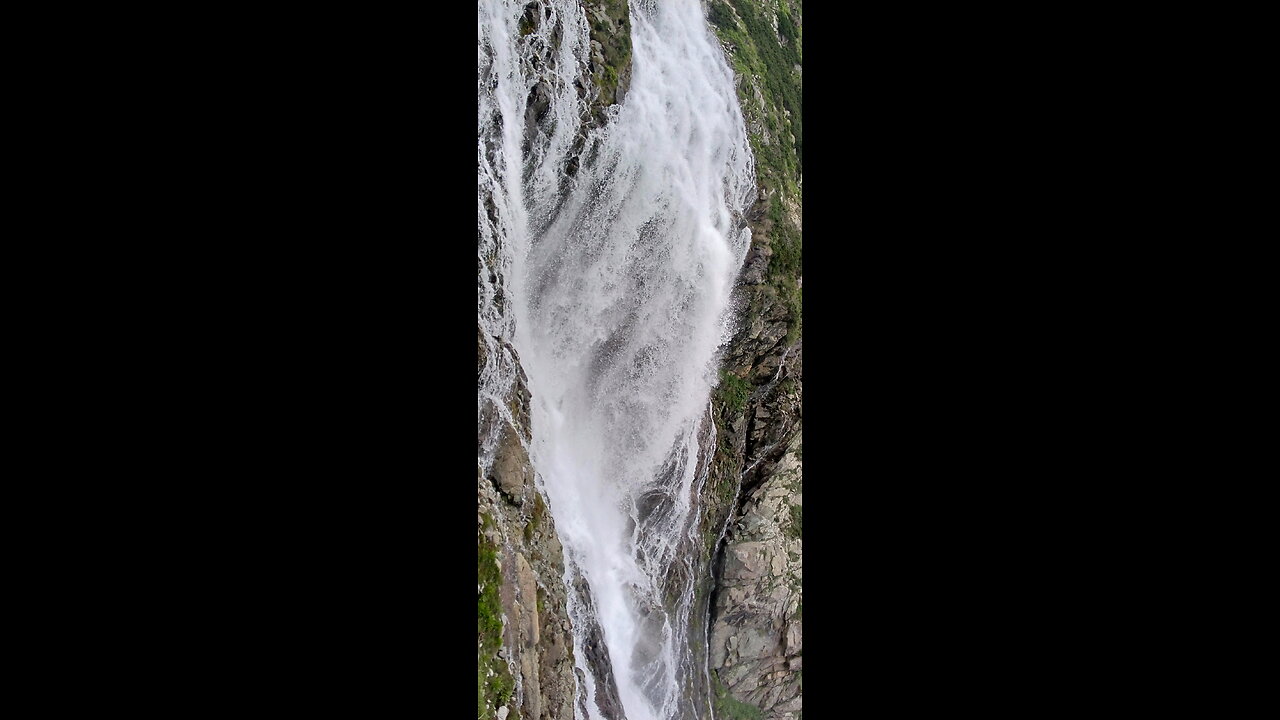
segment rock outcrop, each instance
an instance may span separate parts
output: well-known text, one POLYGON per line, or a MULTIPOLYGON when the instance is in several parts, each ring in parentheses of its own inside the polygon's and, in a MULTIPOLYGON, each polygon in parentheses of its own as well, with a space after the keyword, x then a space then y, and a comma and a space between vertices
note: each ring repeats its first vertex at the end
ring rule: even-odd
POLYGON ((721 568, 713 598, 710 640, 710 666, 719 679, 721 694, 760 709, 765 720, 796 720, 801 712, 802 612, 801 467, 801 440, 797 434, 770 475, 746 495, 736 520, 725 537, 721 568))
POLYGON ((758 195, 748 215, 753 241, 734 293, 741 311, 739 329, 724 354, 721 383, 713 402, 719 442, 705 498, 704 532, 708 543, 715 543, 721 527, 727 529, 715 555, 716 573, 710 601, 710 661, 720 717, 800 720, 802 711, 801 540, 801 426, 803 390, 802 287, 802 207, 801 6, 800 0, 710 0, 703 5, 737 76, 739 98, 756 159, 758 195))

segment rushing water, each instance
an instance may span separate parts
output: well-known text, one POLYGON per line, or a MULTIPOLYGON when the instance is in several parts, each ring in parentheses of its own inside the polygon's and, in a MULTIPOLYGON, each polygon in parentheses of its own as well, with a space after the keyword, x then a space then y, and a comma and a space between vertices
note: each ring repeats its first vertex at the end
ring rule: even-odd
POLYGON ((479 0, 479 312, 489 356, 480 378, 480 398, 511 419, 500 400, 511 387, 518 369, 500 339, 517 349, 532 395, 532 460, 564 546, 580 686, 579 720, 596 720, 615 713, 602 698, 615 692, 628 720, 670 720, 708 717, 704 639, 694 588, 707 569, 694 563, 700 494, 714 446, 706 411, 716 376, 717 353, 728 333, 730 292, 750 242, 740 215, 755 192, 753 168, 732 74, 696 0, 631 0, 632 78, 625 97, 597 127, 583 129, 590 112, 589 22, 577 0, 548 0, 535 6, 536 28, 520 21, 526 2, 479 0), (591 645, 590 628, 603 640, 604 652, 591 645))

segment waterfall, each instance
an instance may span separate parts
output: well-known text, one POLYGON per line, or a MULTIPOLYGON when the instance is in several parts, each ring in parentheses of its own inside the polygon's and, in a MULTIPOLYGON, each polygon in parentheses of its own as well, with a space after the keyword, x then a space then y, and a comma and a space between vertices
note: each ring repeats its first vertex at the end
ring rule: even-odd
MULTIPOLYGON (((715 444, 708 408, 720 348, 730 333, 730 292, 750 244, 742 213, 755 194, 754 169, 731 72, 696 0, 631 0, 632 76, 623 101, 592 121, 590 18, 577 0, 480 0, 478 56, 479 315, 488 354, 480 379, 480 402, 500 406, 518 371, 501 338, 517 351, 532 394, 530 455, 564 547, 579 685, 578 719, 668 720, 709 717, 705 671, 705 608, 695 604, 695 589, 708 572, 691 558, 698 546, 699 500, 715 444), (621 712, 604 698, 615 693, 621 712)), ((482 463, 493 453, 482 441, 482 463)))

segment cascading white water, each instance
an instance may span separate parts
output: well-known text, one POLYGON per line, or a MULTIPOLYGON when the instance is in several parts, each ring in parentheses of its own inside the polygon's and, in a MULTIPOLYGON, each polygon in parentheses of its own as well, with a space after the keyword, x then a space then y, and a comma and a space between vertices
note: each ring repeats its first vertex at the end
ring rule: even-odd
POLYGON ((705 716, 705 695, 696 700, 703 672, 690 646, 706 640, 690 629, 697 569, 687 554, 697 544, 698 499, 713 447, 703 431, 719 346, 728 338, 730 292, 750 242, 740 215, 755 193, 752 161, 731 72, 696 0, 631 0, 632 77, 625 98, 598 128, 582 127, 590 112, 590 93, 588 20, 577 0, 547 0, 535 6, 539 22, 520 25, 526 2, 479 0, 479 179, 480 319, 490 356, 481 374, 481 402, 496 402, 514 383, 514 363, 493 337, 510 340, 518 352, 532 393, 532 459, 564 546, 582 694, 578 720, 604 717, 597 702, 602 673, 585 650, 584 629, 595 624, 602 635, 618 696, 628 720, 671 720, 705 716), (530 98, 542 98, 543 117, 529 111, 530 98))

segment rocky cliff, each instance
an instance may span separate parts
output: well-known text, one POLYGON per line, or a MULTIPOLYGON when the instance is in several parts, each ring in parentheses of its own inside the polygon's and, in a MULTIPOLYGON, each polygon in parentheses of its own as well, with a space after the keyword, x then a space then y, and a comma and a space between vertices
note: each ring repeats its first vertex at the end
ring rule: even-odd
POLYGON ((802 528, 801 416, 803 389, 802 362, 802 208, 801 2, 795 0, 713 0, 704 4, 709 19, 735 69, 740 100, 755 153, 759 194, 749 217, 754 238, 735 293, 741 311, 740 328, 725 355, 721 384, 713 401, 720 442, 707 498, 706 531, 709 540, 717 527, 728 527, 714 553, 716 570, 710 595, 709 659, 720 718, 802 719, 802 528))
MULTIPOLYGON (((704 494, 698 567, 713 567, 713 573, 697 590, 709 624, 707 654, 719 719, 802 719, 801 538, 802 281, 801 244, 802 214, 801 3, 797 0, 711 0, 702 4, 733 66, 755 156, 759 194, 749 213, 753 242, 734 294, 741 326, 726 352, 704 437, 716 434, 717 450, 704 494)), ((572 630, 566 608, 563 551, 528 458, 530 394, 519 372, 501 407, 480 408, 480 444, 492 450, 478 462, 478 718, 571 720, 576 704, 572 630)), ((627 0, 583 0, 591 33, 591 61, 577 89, 593 102, 590 125, 604 121, 606 107, 625 98, 630 76, 630 42, 627 0)), ((527 101, 526 137, 546 132, 547 88, 534 85, 527 101)), ((479 330, 480 368, 499 354, 519 371, 519 359, 510 345, 479 330)), ((536 0, 526 4, 520 27, 529 31, 552 15, 536 0)), ((592 153, 581 134, 565 169, 567 179, 592 153)), ((617 701, 600 692, 606 715, 617 701)), ((548 48, 534 62, 555 62, 548 48)), ((481 259, 480 273, 497 273, 481 259)), ((599 643, 584 642, 588 656, 599 643)))
POLYGON ((745 492, 725 541, 712 609, 713 622, 710 635, 710 665, 717 675, 722 707, 746 716, 748 707, 760 710, 763 718, 799 719, 802 705, 802 643, 801 440, 797 433, 774 468, 757 486, 745 492))
MULTIPOLYGON (((478 376, 508 369, 515 377, 504 397, 482 402, 478 412, 479 453, 477 467, 478 720, 573 720, 579 698, 574 657, 573 626, 568 612, 563 549, 526 450, 531 439, 530 395, 517 352, 505 338, 486 334, 483 323, 478 323, 478 376)), ((590 101, 593 111, 585 128, 604 122, 606 108, 624 98, 630 80, 630 27, 626 0, 583 0, 591 35, 591 63, 576 85, 579 96, 590 101)), ((551 130, 548 88, 541 82, 530 88, 525 117, 526 143, 551 130)), ((526 4, 518 26, 525 37, 543 23, 554 22, 552 10, 538 0, 526 4)), ((505 313, 501 273, 494 255, 479 258, 479 271, 496 290, 494 312, 505 313)), ((556 61, 554 44, 561 30, 551 27, 552 45, 531 48, 535 75, 556 61)), ((574 175, 583 155, 590 152, 580 132, 564 175, 566 180, 574 175)), ((597 700, 607 714, 618 715, 616 691, 606 687, 597 691, 597 700)), ((587 628, 584 646, 588 657, 601 650, 598 628, 587 628)), ((494 204, 487 200, 482 205, 496 224, 494 204)), ((597 663, 607 666, 607 658, 594 658, 597 663)))
MULTIPOLYGON (((523 374, 519 375, 509 399, 510 420, 494 406, 482 406, 479 417, 481 438, 497 438, 491 459, 481 455, 477 474, 478 600, 478 718, 572 720, 575 697, 573 646, 563 579, 563 554, 553 521, 534 482, 535 476, 526 450, 530 438, 528 394, 523 374)), ((498 344, 497 352, 508 353, 518 369, 518 358, 511 346, 498 344)), ((480 363, 483 368, 487 347, 481 338, 480 363)))

